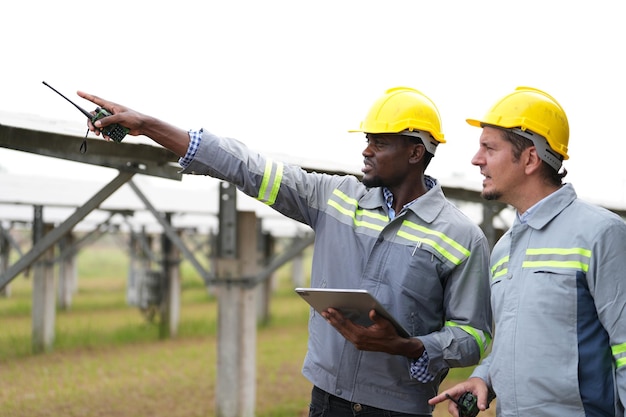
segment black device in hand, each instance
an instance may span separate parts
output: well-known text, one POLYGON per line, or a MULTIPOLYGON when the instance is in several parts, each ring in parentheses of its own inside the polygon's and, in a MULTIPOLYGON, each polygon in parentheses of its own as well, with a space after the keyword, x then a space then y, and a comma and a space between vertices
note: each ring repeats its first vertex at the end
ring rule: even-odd
MULTIPOLYGON (((111 115, 111 112, 103 108, 97 107, 95 115, 88 112, 69 99, 44 81, 42 81, 43 83, 73 105, 87 117, 93 124, 100 119, 111 115)), ((112 124, 97 130, 109 137, 116 142, 121 142, 129 131, 129 129, 118 124, 112 124)))
MULTIPOLYGON (((116 142, 121 142, 128 132, 129 130, 121 125, 116 123, 107 126, 100 129, 101 132, 112 139, 116 142)), ((100 107, 96 107, 96 114, 91 117, 91 122, 95 124, 95 121, 112 114, 109 111, 100 107)))
POLYGON ((456 400, 446 393, 447 398, 456 403, 458 407, 459 411, 459 417, 475 417, 480 411, 477 405, 477 399, 472 393, 468 391, 461 395, 458 400, 456 400))

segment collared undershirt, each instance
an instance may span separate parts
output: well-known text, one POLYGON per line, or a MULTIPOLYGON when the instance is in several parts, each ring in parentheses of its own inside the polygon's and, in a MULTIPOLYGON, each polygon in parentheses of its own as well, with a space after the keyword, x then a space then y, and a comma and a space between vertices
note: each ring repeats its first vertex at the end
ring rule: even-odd
MULTIPOLYGON (((434 376, 428 372, 429 361, 427 353, 425 349, 421 357, 410 361, 410 377, 422 383, 427 383, 434 380, 434 376)), ((179 163, 182 168, 186 168, 193 160, 198 149, 199 149, 203 129, 198 130, 188 130, 190 141, 189 146, 185 155, 179 159, 179 163)), ((390 219, 396 218, 396 214, 393 208, 393 195, 388 188, 383 187, 383 193, 388 210, 390 219)), ((435 181, 429 177, 425 177, 425 185, 430 191, 435 185, 435 181)), ((403 214, 411 204, 418 200, 416 199, 404 205, 399 214, 403 214)))
POLYGON ((192 162, 199 147, 202 135, 203 129, 198 130, 190 130, 188 131, 190 142, 185 156, 181 157, 178 162, 182 168, 186 168, 192 162))
MULTIPOLYGON (((390 219, 394 219, 396 216, 395 210, 393 208, 393 195, 387 187, 383 187, 383 194, 386 204, 388 208, 389 216, 390 219)), ((432 189, 435 185, 435 181, 429 177, 425 177, 425 185, 428 190, 432 189)), ((404 213, 409 206, 417 200, 417 198, 403 206, 399 214, 404 213)))
POLYGON ((519 220, 521 224, 526 224, 533 214, 537 209, 543 202, 546 199, 544 198, 525 211, 524 213, 520 214, 516 212, 518 219, 519 220))

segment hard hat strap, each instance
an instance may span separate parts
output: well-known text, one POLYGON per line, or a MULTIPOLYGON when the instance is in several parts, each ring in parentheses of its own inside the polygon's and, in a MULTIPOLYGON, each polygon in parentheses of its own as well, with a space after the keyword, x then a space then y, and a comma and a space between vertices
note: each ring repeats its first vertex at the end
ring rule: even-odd
POLYGON ((430 133, 414 130, 405 130, 399 133, 400 135, 414 137, 419 138, 422 142, 427 151, 433 155, 434 155, 437 147, 438 143, 430 133))
POLYGON ((542 136, 527 129, 523 130, 520 128, 512 128, 511 130, 515 133, 532 141, 538 152, 539 157, 558 172, 562 165, 563 157, 554 151, 549 145, 546 139, 542 136))

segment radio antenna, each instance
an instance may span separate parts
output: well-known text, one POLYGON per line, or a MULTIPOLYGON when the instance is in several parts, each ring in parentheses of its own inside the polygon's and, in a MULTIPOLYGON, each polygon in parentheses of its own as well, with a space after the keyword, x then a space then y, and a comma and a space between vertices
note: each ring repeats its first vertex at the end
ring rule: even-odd
MULTIPOLYGON (((85 115, 91 122, 93 124, 100 119, 111 115, 111 112, 101 107, 97 107, 94 115, 88 112, 48 84, 44 81, 41 82, 51 89, 70 103, 85 115)), ((129 133, 129 129, 117 123, 113 123, 102 129, 100 129, 94 126, 94 129, 116 142, 121 142, 127 133, 129 133)), ((89 128, 86 133, 89 134, 89 128)))
POLYGON ((94 116, 79 106, 71 100, 44 81, 42 81, 42 83, 54 91, 62 97, 69 102, 79 110, 88 118, 91 120, 94 116))

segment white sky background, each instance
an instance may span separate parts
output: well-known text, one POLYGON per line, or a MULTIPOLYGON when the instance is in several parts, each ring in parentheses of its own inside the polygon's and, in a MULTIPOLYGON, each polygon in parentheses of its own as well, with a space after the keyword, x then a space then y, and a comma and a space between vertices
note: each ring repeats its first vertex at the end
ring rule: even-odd
MULTIPOLYGON (((469 163, 477 148, 480 130, 465 124, 466 117, 482 117, 495 101, 521 84, 546 90, 559 101, 568 114, 571 129, 567 180, 574 184, 580 197, 614 206, 626 207, 625 135, 621 123, 626 113, 626 66, 624 55, 626 32, 620 1, 597 0, 593 2, 557 0, 493 1, 451 0, 412 1, 331 0, 207 1, 111 0, 104 2, 23 0, 0 5, 0 112, 27 114, 76 126, 78 136, 86 130, 84 116, 42 84, 44 80, 90 111, 96 107, 74 95, 79 89, 116 101, 184 128, 204 128, 215 133, 237 138, 258 150, 348 164, 360 169, 365 138, 346 130, 357 127, 374 100, 388 88, 402 85, 417 88, 434 100, 440 111, 447 143, 439 147, 428 173, 440 179, 461 178, 474 187, 482 180, 478 169, 469 163)), ((78 177, 109 174, 110 170, 0 149, 0 168, 13 173, 78 177)))

